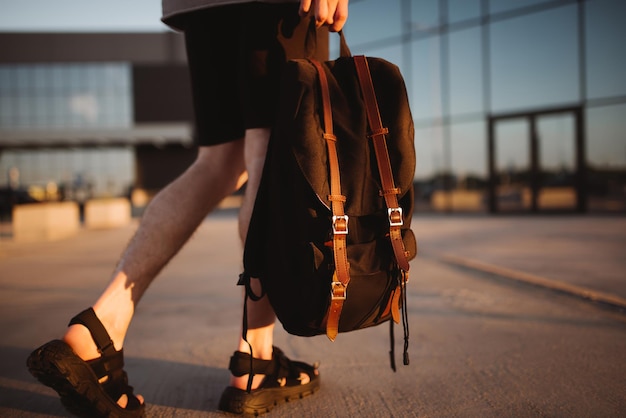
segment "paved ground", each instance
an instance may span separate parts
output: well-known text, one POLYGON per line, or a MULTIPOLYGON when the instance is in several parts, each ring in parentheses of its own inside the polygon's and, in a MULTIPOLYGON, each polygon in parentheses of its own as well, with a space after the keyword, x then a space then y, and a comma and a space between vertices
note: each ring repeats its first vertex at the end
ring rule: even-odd
MULTIPOLYGON (((277 408, 270 417, 617 417, 626 415, 626 310, 620 310, 626 298, 626 217, 556 217, 418 216, 413 223, 422 254, 413 263, 408 305, 411 334, 411 364, 393 373, 388 366, 388 330, 387 326, 341 335, 331 344, 325 337, 297 338, 278 330, 275 341, 289 356, 307 361, 321 360, 322 388, 315 396, 277 408)), ((228 416, 216 411, 217 401, 228 379, 227 362, 236 341, 240 318, 240 293, 234 284, 240 269, 240 249, 235 237, 235 217, 228 210, 209 217, 188 245, 158 279, 139 305, 125 348, 130 382, 147 398, 149 417, 211 417, 228 416)), ((83 231, 75 237, 51 243, 16 244, 0 239, 0 417, 58 417, 66 415, 54 393, 36 382, 27 372, 23 363, 32 348, 61 334, 69 317, 90 304, 102 289, 122 247, 135 226, 107 231, 83 231)), ((401 343, 399 326, 396 333, 398 351, 401 343)))

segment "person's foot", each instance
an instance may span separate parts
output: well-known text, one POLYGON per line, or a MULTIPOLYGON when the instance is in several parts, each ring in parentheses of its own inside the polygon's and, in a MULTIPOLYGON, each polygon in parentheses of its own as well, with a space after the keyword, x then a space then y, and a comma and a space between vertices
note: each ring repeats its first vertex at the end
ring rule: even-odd
POLYGON ((233 413, 258 415, 268 412, 277 404, 288 401, 302 398, 311 394, 318 390, 320 382, 318 366, 290 360, 278 348, 274 347, 271 360, 251 359, 249 354, 237 351, 231 358, 229 369, 232 374, 231 385, 224 390, 219 403, 219 409, 233 413), (254 378, 248 391, 248 376, 251 365, 254 378))
POLYGON ((72 319, 70 326, 63 340, 53 340, 36 349, 27 359, 27 366, 32 375, 41 382, 57 391, 65 408, 75 415, 85 417, 102 417, 139 418, 145 415, 145 406, 143 397, 134 394, 124 371, 123 349, 116 350, 113 341, 93 310, 89 308, 72 319))
MULTIPOLYGON (((86 362, 98 359, 102 356, 101 355, 88 329, 84 325, 76 324, 68 327, 66 332, 62 339, 67 345, 69 345, 76 355, 86 362)), ((122 394, 118 400, 117 398, 117 404, 124 409, 128 404, 128 397, 126 394, 122 394)), ((143 396, 136 394, 135 396, 143 405, 144 401, 143 396)), ((109 378, 107 375, 98 380, 101 383, 105 383, 109 378)), ((122 347, 118 347, 114 341, 114 346, 117 351, 121 351, 122 347)))

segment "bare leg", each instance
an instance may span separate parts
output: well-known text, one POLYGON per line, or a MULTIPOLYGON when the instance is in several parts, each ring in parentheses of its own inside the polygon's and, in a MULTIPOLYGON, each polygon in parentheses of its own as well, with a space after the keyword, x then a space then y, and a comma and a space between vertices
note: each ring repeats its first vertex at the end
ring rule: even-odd
MULTIPOLYGON (((239 215, 239 231, 242 243, 245 241, 252 212, 261 177, 270 134, 270 129, 250 129, 246 131, 244 156, 248 173, 248 181, 239 215)), ((255 302, 248 300, 248 328, 247 338, 252 346, 255 358, 272 359, 272 349, 275 314, 267 299, 267 297, 255 302)), ((239 378, 231 376, 231 385, 242 389, 246 388, 247 380, 247 375, 239 378)), ((248 344, 240 337, 237 350, 250 353, 248 344)), ((255 376, 253 387, 257 387, 264 376, 255 376)), ((253 288, 258 285, 258 281, 253 279, 253 288)))
MULTIPOLYGON (((152 200, 143 217, 135 235, 124 252, 114 272, 110 283, 93 307, 97 315, 109 333, 117 350, 121 349, 136 305, 147 288, 159 272, 180 249, 211 210, 225 197, 237 189, 245 181, 246 177, 243 155, 243 139, 230 143, 209 147, 201 147, 196 161, 178 178, 165 188, 152 200)), ((75 325, 68 328, 64 339, 80 357, 86 360, 100 356, 86 328, 80 325, 75 325)))
MULTIPOLYGON (((245 135, 245 160, 249 178, 239 216, 239 230, 241 239, 244 244, 261 178, 270 135, 270 129, 248 129, 245 135)), ((268 360, 272 359, 274 325, 276 317, 267 297, 255 302, 248 299, 248 326, 247 339, 253 349, 253 357, 268 360)), ((241 377, 231 376, 230 385, 240 389, 245 389, 248 381, 248 374, 241 377)), ((240 337, 238 345, 238 351, 250 353, 250 345, 240 337)), ((255 374, 252 387, 257 388, 265 376, 255 374)), ((261 290, 257 279, 252 279, 252 289, 258 294, 261 290)), ((301 375, 303 385, 309 382, 308 374, 301 375)))

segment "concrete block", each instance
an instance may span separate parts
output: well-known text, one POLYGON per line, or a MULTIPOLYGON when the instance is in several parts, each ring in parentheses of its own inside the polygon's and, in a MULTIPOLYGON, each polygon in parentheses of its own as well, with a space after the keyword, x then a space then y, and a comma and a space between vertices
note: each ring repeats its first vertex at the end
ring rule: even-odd
POLYGON ((556 209, 575 208, 577 204, 577 197, 576 190, 572 187, 554 187, 552 188, 544 188, 540 190, 538 198, 538 204, 541 209, 556 209))
POLYGON ((21 242, 26 242, 52 240, 64 238, 77 233, 80 227, 79 208, 75 202, 50 202, 33 204, 16 205, 13 210, 13 240, 21 242))
POLYGON ((102 229, 119 227, 131 223, 131 205, 129 200, 124 198, 111 198, 109 199, 98 199, 90 200, 85 203, 84 218, 84 224, 86 228, 95 229, 102 229))
POLYGON ((442 191, 438 191, 433 192, 431 203, 432 207, 437 211, 441 211, 449 209, 456 211, 481 211, 485 210, 484 201, 484 196, 482 191, 474 190, 464 190, 442 191))

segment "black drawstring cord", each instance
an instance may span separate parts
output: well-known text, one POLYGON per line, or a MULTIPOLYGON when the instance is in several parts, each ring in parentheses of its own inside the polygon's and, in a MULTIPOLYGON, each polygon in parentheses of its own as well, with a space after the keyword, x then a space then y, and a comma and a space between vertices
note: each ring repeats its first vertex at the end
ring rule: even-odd
MULTIPOLYGON (((408 351, 409 345, 409 335, 408 312, 407 299, 406 284, 408 280, 408 273, 402 270, 398 270, 398 281, 401 293, 400 296, 402 306, 401 311, 404 337, 403 360, 403 365, 409 365, 409 355, 408 351)), ((396 372, 395 350, 394 321, 390 318, 390 362, 392 370, 396 372)))
POLYGON ((244 272, 239 275, 239 280, 237 284, 244 286, 245 291, 243 311, 242 328, 242 339, 248 344, 250 351, 250 370, 247 385, 247 392, 250 393, 252 389, 252 384, 254 375, 253 362, 253 347, 247 339, 248 323, 248 313, 247 306, 248 298, 255 302, 263 298, 265 292, 261 289, 261 295, 257 296, 251 288, 251 277, 244 272))
POLYGON ((409 355, 408 351, 409 345, 409 335, 408 312, 407 297, 406 284, 408 280, 408 273, 402 270, 401 275, 401 286, 402 308, 402 318, 404 333, 404 340, 403 365, 409 365, 409 355))
POLYGON ((396 371, 395 350, 394 324, 394 320, 390 319, 389 321, 390 325, 390 360, 391 368, 395 373, 396 371))

